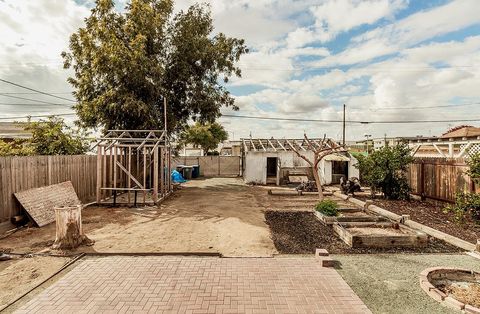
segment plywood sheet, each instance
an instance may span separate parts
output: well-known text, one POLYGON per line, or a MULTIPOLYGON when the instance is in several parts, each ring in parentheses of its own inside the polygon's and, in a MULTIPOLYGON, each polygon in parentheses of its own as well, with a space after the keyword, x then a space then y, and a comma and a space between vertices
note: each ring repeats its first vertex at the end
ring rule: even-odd
POLYGON ((67 181, 58 184, 37 188, 27 190, 15 193, 14 195, 28 214, 39 227, 42 227, 55 221, 55 216, 54 207, 62 206, 81 205, 81 201, 79 199, 71 182, 67 181))

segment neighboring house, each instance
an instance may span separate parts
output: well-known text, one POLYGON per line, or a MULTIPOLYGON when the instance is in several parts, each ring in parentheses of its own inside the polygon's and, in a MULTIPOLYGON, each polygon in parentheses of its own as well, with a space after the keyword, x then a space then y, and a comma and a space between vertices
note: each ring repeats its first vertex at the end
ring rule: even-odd
POLYGON ((426 137, 413 139, 409 141, 409 145, 412 149, 413 156, 419 158, 448 158, 452 159, 459 158, 465 158, 473 154, 480 152, 480 128, 471 126, 460 126, 449 130, 440 137, 426 137))
POLYGON ((202 148, 197 147, 191 144, 188 144, 179 150, 179 156, 185 157, 194 156, 204 156, 204 152, 202 148))
POLYGON ((0 139, 6 142, 10 142, 19 139, 28 139, 32 137, 32 136, 31 132, 27 131, 24 130, 24 126, 22 123, 12 122, 0 122, 0 139))
MULTIPOLYGON (((301 154, 305 155, 308 159, 313 160, 313 152, 308 150, 306 143, 303 139, 272 139, 242 139, 242 153, 243 175, 245 183, 266 184, 273 184, 280 185, 287 181, 288 177, 292 175, 306 175, 313 181, 313 176, 311 168, 306 161, 299 157, 292 149, 289 143, 302 148, 301 154)), ((358 162, 350 153, 346 152, 342 154, 334 154, 326 156, 319 164, 319 172, 323 182, 322 183, 326 185, 339 183, 341 177, 359 177, 359 170, 353 166, 358 162)), ((311 139, 311 141, 321 141, 321 139, 311 139)))
POLYGON ((219 151, 221 156, 241 156, 241 148, 242 142, 240 141, 226 141, 219 145, 219 151))

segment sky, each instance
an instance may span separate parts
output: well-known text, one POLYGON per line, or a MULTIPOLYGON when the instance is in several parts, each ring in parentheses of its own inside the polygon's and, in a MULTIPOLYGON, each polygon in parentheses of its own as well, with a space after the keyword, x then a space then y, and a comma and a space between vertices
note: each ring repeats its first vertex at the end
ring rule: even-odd
MULTIPOLYGON (((219 120, 228 131, 232 140, 250 136, 288 138, 302 137, 304 133, 312 137, 328 136, 339 139, 342 134, 342 123, 336 122, 343 119, 343 105, 346 104, 347 140, 362 140, 366 134, 373 137, 414 136, 436 136, 459 124, 480 125, 480 0, 237 0, 233 1, 210 0, 216 33, 220 32, 245 40, 251 52, 242 57, 238 64, 242 70, 242 77, 233 79, 226 85, 241 110, 237 112, 227 109, 222 110, 223 114, 275 118, 319 120, 310 122, 300 121, 263 120, 223 117, 219 120), (454 122, 391 123, 412 121, 461 120, 479 120, 468 122, 454 122)), ((8 80, 39 90, 55 93, 59 98, 44 96, 0 82, 0 119, 30 115, 70 113, 71 86, 65 80, 73 73, 63 69, 60 53, 67 48, 69 35, 82 26, 93 0, 0 0, 0 79, 8 80), (33 101, 13 97, 29 98, 33 101)), ((176 0, 176 11, 185 9, 196 1, 190 0, 176 0)), ((117 7, 121 12, 125 5, 125 0, 117 0, 117 7)), ((66 117, 70 122, 75 117, 66 117)))

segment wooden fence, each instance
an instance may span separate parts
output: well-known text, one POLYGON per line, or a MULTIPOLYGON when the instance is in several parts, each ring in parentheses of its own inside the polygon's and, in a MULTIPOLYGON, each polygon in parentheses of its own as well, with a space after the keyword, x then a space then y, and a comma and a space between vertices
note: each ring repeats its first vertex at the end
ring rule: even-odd
POLYGON ((241 157, 237 156, 188 156, 186 157, 183 156, 179 157, 172 157, 172 168, 175 169, 179 165, 185 165, 189 166, 194 165, 199 165, 200 169, 200 175, 207 177, 236 177, 241 175, 241 157))
POLYGON ((20 207, 13 194, 16 192, 38 187, 46 186, 66 181, 71 181, 81 201, 85 203, 94 201, 96 196, 96 156, 84 155, 76 156, 40 156, 18 157, 0 157, 0 223, 8 220, 20 211, 20 207))
POLYGON ((466 173, 468 166, 463 158, 454 160, 441 158, 429 158, 427 159, 418 159, 410 165, 408 175, 407 175, 413 194, 436 200, 451 202, 455 201, 455 194, 459 192, 469 192, 478 191, 471 179, 466 173))
MULTIPOLYGON (((56 156, 0 157, 0 223, 7 221, 13 216, 20 212, 20 207, 13 194, 16 192, 49 185, 67 181, 71 181, 81 201, 85 203, 95 201, 96 197, 97 161, 97 156, 89 155, 80 155, 76 156, 56 156)), ((203 156, 201 157, 180 157, 172 158, 172 169, 180 164, 189 165, 200 164, 201 175, 210 177, 221 176, 240 176, 240 157, 222 156, 203 156)))

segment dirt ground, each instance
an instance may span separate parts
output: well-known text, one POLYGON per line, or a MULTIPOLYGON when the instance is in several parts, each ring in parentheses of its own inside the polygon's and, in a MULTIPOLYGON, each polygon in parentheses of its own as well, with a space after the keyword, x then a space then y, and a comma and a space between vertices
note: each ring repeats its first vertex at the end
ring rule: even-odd
MULTIPOLYGON (((410 215, 411 219, 417 222, 462 239, 472 243, 476 243, 476 239, 480 239, 480 224, 476 224, 471 220, 466 220, 465 223, 459 223, 455 221, 453 213, 444 212, 445 204, 441 202, 427 201, 418 201, 414 200, 408 201, 375 199, 374 203, 382 208, 400 215, 410 215)), ((367 199, 366 197, 358 196, 359 199, 367 199)))
MULTIPOLYGON (((218 252, 226 256, 270 256, 277 253, 264 218, 264 208, 261 203, 262 195, 266 194, 265 190, 245 185, 240 178, 216 178, 190 181, 180 190, 158 207, 154 206, 135 208, 120 208, 92 206, 83 211, 83 228, 88 237, 96 241, 94 246, 80 248, 74 251, 63 252, 70 255, 82 252, 137 253, 164 252, 218 252)), ((61 268, 70 259, 55 257, 33 257, 31 258, 16 258, 10 261, 0 263, 0 308, 31 288, 61 268)), ((48 250, 55 238, 55 223, 41 228, 28 228, 18 231, 10 236, 0 240, 0 252, 31 253, 48 250)))
MULTIPOLYGON (((127 208, 91 207, 84 209, 83 216, 84 230, 88 237, 96 241, 95 246, 82 248, 76 252, 122 252, 126 253, 151 252, 218 252, 227 256, 270 256, 276 252, 267 226, 264 221, 264 208, 256 197, 265 192, 246 185, 239 178, 216 178, 190 181, 159 207, 127 208)), ((51 224, 42 228, 32 228, 20 231, 7 238, 0 241, 0 248, 17 252, 28 252, 41 250, 51 245, 55 235, 55 225, 51 224)))
POLYGON ((316 219, 313 212, 295 212, 267 211, 265 215, 267 221, 272 231, 272 238, 278 251, 283 254, 310 254, 314 253, 316 248, 324 248, 332 254, 353 253, 412 253, 416 252, 427 253, 442 253, 463 252, 461 250, 440 240, 430 237, 428 246, 424 248, 350 248, 335 234, 331 227, 326 226, 316 219))
POLYGON ((37 256, 35 257, 14 259, 9 261, 0 262, 0 309, 39 284, 57 271, 70 260, 69 258, 49 257, 43 257, 37 256))

